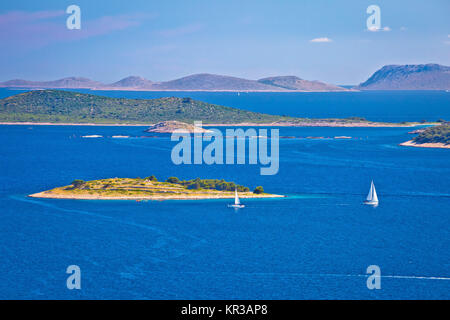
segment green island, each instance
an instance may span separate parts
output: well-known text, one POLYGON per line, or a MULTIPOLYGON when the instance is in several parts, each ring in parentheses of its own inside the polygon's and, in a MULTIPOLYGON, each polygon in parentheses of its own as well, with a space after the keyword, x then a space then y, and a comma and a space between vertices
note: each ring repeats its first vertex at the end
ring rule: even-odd
POLYGON ((418 135, 411 140, 400 144, 400 145, 405 146, 421 147, 430 148, 443 148, 447 149, 450 148, 450 123, 442 121, 442 124, 424 129, 419 131, 418 135))
POLYGON ((198 178, 190 180, 181 180, 176 177, 170 177, 164 181, 158 181, 156 177, 152 175, 146 178, 112 178, 88 181, 79 180, 75 180, 69 185, 29 195, 29 197, 42 198, 69 199, 102 200, 192 200, 207 199, 234 198, 236 189, 240 198, 264 198, 285 197, 280 195, 265 193, 262 186, 258 186, 252 191, 247 187, 223 180, 213 179, 202 179, 198 178))
POLYGON ((236 125, 249 126, 253 125, 282 126, 303 126, 384 127, 414 126, 419 123, 388 123, 372 122, 360 117, 353 117, 345 119, 310 119, 266 114, 217 105, 186 98, 169 97, 156 99, 136 99, 114 98, 76 92, 59 90, 35 90, 0 99, 0 124, 60 124, 123 125, 151 125, 166 121, 176 121, 191 124, 195 121, 202 121, 205 126, 236 125))

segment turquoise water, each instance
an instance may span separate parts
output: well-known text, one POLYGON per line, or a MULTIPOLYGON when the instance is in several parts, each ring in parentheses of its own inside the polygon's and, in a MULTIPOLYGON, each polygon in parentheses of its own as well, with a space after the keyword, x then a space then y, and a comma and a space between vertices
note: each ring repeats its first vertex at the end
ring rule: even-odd
MULTIPOLYGON (((398 143, 409 140, 408 128, 280 128, 280 136, 351 136, 353 139, 280 139, 280 172, 273 176, 259 176, 259 165, 173 165, 169 158, 174 143, 166 136, 145 139, 142 127, 0 126, 0 204, 0 298, 50 299, 111 298, 138 299, 383 299, 450 298, 450 161, 449 150, 399 147, 398 143), (153 174, 164 179, 172 175, 185 179, 198 177, 227 179, 251 187, 262 185, 269 192, 289 195, 284 199, 244 200, 247 208, 237 211, 226 207, 230 200, 174 201, 99 201, 32 199, 25 195, 70 183, 75 178, 87 180, 111 177, 144 177, 153 174), (79 265, 82 273, 82 290, 66 289, 66 267, 73 264, 79 265), (368 290, 366 286, 366 268, 370 265, 381 266, 381 290, 368 290), (377 209, 362 205, 372 178, 381 201, 377 209), (81 135, 101 134, 105 138, 83 139, 81 135), (131 135, 130 139, 112 139, 111 135, 131 135)), ((449 118, 448 97, 427 99, 440 102, 445 107, 428 102, 434 118, 449 118)), ((287 113, 292 107, 276 94, 272 100, 273 108, 287 113)), ((391 111, 386 117, 407 120, 391 104, 391 111)), ((410 114, 423 114, 426 104, 418 110, 411 110, 410 114)), ((345 110, 348 101, 341 97, 340 103, 345 110)), ((209 100, 220 99, 213 93, 209 100)), ((329 99, 318 94, 319 101, 329 99)), ((328 111, 338 113, 333 105, 328 111)), ((361 115, 358 110, 353 110, 354 115, 361 115)))

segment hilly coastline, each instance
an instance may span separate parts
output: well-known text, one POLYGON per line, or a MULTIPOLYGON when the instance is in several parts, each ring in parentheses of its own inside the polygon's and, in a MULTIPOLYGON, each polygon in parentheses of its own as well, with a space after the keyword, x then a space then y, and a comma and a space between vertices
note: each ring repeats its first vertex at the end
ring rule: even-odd
POLYGON ((173 80, 162 82, 156 82, 137 76, 130 76, 110 84, 105 84, 85 78, 70 77, 52 81, 46 81, 42 82, 17 79, 0 83, 0 87, 30 88, 51 89, 66 88, 99 90, 160 91, 237 91, 260 92, 286 92, 297 91, 301 92, 326 91, 348 91, 349 89, 332 85, 317 81, 312 81, 304 80, 294 76, 284 76, 265 78, 258 80, 252 80, 229 76, 202 73, 188 76, 173 80))
POLYGON ((317 91, 317 92, 324 91, 348 91, 348 89, 341 87, 317 81, 310 81, 299 78, 295 76, 280 76, 276 77, 270 77, 257 80, 260 83, 267 84, 265 85, 275 86, 283 89, 290 90, 306 92, 317 91))
POLYGON ((437 64, 420 64, 418 65, 387 65, 378 70, 364 82, 355 87, 339 86, 318 81, 305 80, 296 76, 276 76, 263 78, 255 80, 229 76, 205 73, 195 74, 168 81, 154 81, 138 76, 129 76, 113 83, 107 84, 81 77, 69 77, 52 81, 33 81, 18 79, 0 82, 0 87, 40 89, 80 89, 103 90, 146 91, 200 91, 263 92, 336 92, 374 90, 450 90, 450 67, 437 64))
POLYGON ((188 98, 167 97, 156 99, 137 99, 113 98, 70 91, 54 90, 35 90, 0 99, 0 124, 68 124, 153 125, 162 122, 166 123, 157 126, 157 130, 166 130, 169 125, 173 130, 181 126, 181 129, 190 129, 184 125, 180 125, 176 121, 191 125, 195 121, 202 121, 205 126, 237 125, 242 126, 317 126, 344 127, 383 127, 412 126, 417 123, 381 123, 368 121, 362 118, 354 117, 346 119, 313 119, 274 115, 248 111, 229 107, 212 104, 188 98))
POLYGON ((46 88, 83 89, 90 89, 102 86, 103 84, 100 82, 94 81, 90 79, 81 77, 68 77, 57 80, 51 81, 41 81, 43 82, 35 81, 31 81, 20 79, 15 79, 0 83, 0 87, 30 88, 46 88))
POLYGON ((450 90, 450 67, 437 64, 422 64, 420 65, 388 65, 383 67, 377 71, 366 81, 357 86, 355 89, 360 90, 450 90))

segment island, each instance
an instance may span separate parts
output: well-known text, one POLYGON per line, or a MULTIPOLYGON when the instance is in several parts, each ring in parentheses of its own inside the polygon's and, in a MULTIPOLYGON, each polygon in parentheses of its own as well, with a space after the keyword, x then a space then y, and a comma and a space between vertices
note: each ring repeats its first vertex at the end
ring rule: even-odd
POLYGON ((450 90, 450 67, 437 64, 420 64, 418 65, 388 65, 384 66, 373 74, 369 79, 353 89, 358 90, 450 90))
POLYGON ((190 133, 198 132, 199 133, 204 133, 211 132, 211 130, 204 129, 200 127, 195 127, 194 125, 178 121, 163 121, 151 126, 147 129, 146 128, 145 132, 169 133, 171 133, 175 131, 179 132, 190 133))
POLYGON ((429 148, 439 148, 450 149, 450 123, 446 122, 443 124, 431 127, 418 131, 418 136, 406 142, 399 144, 402 146, 420 147, 429 148))
POLYGON ((189 98, 166 97, 157 99, 137 99, 115 98, 62 90, 35 90, 0 99, 0 124, 21 124, 28 125, 32 124, 51 125, 122 125, 157 126, 149 129, 161 132, 171 132, 177 128, 188 129, 196 121, 202 121, 203 126, 273 126, 277 127, 292 126, 364 127, 402 127, 415 126, 424 123, 390 123, 374 122, 358 117, 354 117, 343 119, 311 119, 267 114, 207 103, 189 98))
POLYGON ((338 86, 316 81, 311 81, 302 79, 295 76, 281 76, 265 78, 257 80, 253 80, 217 74, 200 73, 186 76, 181 78, 168 81, 152 81, 139 76, 129 76, 113 83, 107 84, 81 77, 71 77, 50 81, 33 81, 18 79, 0 82, 0 87, 19 88, 27 88, 54 89, 58 88, 73 89, 108 90, 135 91, 199 91, 214 92, 218 91, 233 92, 337 92, 341 91, 345 92, 351 90, 338 86))
POLYGON ((181 180, 176 177, 170 177, 164 181, 159 181, 154 175, 144 178, 112 178, 88 181, 79 180, 75 180, 69 185, 29 195, 29 197, 38 198, 69 199, 100 200, 187 200, 214 199, 234 199, 236 189, 240 198, 275 198, 286 197, 281 195, 265 193, 262 186, 258 186, 252 191, 247 187, 223 180, 213 179, 202 179, 198 178, 190 180, 181 180))

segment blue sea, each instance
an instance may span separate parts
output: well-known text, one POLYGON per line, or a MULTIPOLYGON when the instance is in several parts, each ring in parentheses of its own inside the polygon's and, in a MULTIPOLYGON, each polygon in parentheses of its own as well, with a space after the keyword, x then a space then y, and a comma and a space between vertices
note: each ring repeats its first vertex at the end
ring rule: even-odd
MULTIPOLYGON (((167 134, 151 137, 143 132, 145 127, 39 126, 0 126, 0 299, 450 299, 450 150, 402 147, 397 144, 411 139, 410 128, 280 128, 280 136, 297 137, 292 139, 280 139, 280 167, 277 176, 260 176, 260 165, 173 165, 170 156, 174 143, 167 134), (231 200, 166 201, 117 201, 61 200, 28 198, 29 194, 68 184, 75 179, 89 180, 111 177, 145 177, 153 174, 162 180, 172 175, 183 179, 202 178, 221 178, 254 188, 261 184, 267 192, 288 195, 280 199, 243 199, 246 207, 237 211, 226 206, 231 200), (77 264, 81 270, 81 290, 67 290, 66 267, 77 264), (381 269, 381 290, 368 290, 366 268, 375 264, 381 269), (376 208, 362 205, 373 178, 381 204, 376 208), (114 139, 112 135, 129 135, 128 139, 114 139), (101 135, 103 138, 87 139, 83 135, 101 135), (336 136, 350 136, 352 139, 332 139, 336 136), (324 139, 306 139, 309 135, 324 139)), ((276 93, 126 92, 114 91, 95 91, 91 93, 119 97, 150 98, 165 96, 187 96, 204 101, 268 113, 310 117, 337 117, 360 116, 377 121, 397 121, 450 119, 450 93, 439 92, 276 93)), ((0 96, 5 97, 22 91, 1 89, 0 96)))

